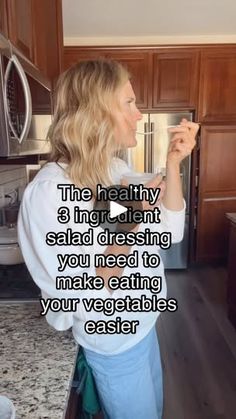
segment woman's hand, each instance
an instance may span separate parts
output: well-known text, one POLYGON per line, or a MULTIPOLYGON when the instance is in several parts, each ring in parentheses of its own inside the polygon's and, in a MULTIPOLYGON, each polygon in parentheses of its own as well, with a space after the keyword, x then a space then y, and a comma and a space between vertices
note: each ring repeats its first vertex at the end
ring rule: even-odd
POLYGON ((170 128, 169 131, 174 134, 170 142, 167 159, 167 165, 170 163, 180 163, 186 156, 190 155, 196 143, 195 138, 200 126, 196 123, 185 120, 187 119, 182 119, 179 126, 174 128, 170 128))

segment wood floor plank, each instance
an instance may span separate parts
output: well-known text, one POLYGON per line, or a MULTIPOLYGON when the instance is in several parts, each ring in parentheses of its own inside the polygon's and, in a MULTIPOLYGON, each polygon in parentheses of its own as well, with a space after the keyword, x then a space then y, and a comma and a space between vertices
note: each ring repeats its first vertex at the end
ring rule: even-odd
POLYGON ((168 297, 177 298, 179 305, 177 312, 173 313, 162 313, 159 317, 156 325, 160 345, 164 379, 164 410, 163 419, 236 419, 236 332, 227 317, 226 293, 227 273, 224 267, 205 266, 181 271, 167 271, 168 297))
POLYGON ((225 268, 214 268, 208 267, 203 269, 195 269, 191 271, 191 277, 194 281, 197 288, 206 305, 210 311, 220 329, 221 333, 228 345, 236 360, 236 335, 235 330, 233 326, 229 321, 227 315, 226 293, 227 277, 227 273, 225 268))
POLYGON ((162 363, 163 368, 164 386, 164 406, 165 418, 169 418, 182 419, 184 414, 183 413, 183 407, 180 402, 181 388, 178 387, 173 379, 173 371, 170 359, 169 358, 169 354, 168 345, 166 341, 164 332, 163 327, 163 322, 161 317, 159 317, 157 325, 157 329, 158 337, 160 342, 162 363))
MULTIPOLYGON (((236 362, 233 354, 235 348, 231 348, 234 339, 225 339, 218 324, 220 313, 225 315, 225 308, 221 293, 214 288, 211 294, 211 287, 217 285, 214 281, 217 271, 205 271, 206 276, 210 278, 207 284, 204 299, 204 279, 200 287, 191 271, 179 271, 167 273, 168 293, 169 297, 176 297, 179 303, 179 310, 175 313, 163 313, 160 317, 157 325, 164 368, 165 392, 165 400, 164 419, 234 419, 236 415, 236 362), (222 312, 218 310, 217 316, 213 315, 214 309, 217 305, 221 307, 222 312), (207 298, 211 303, 206 303, 207 298)), ((234 335, 236 332, 229 328, 234 335)))

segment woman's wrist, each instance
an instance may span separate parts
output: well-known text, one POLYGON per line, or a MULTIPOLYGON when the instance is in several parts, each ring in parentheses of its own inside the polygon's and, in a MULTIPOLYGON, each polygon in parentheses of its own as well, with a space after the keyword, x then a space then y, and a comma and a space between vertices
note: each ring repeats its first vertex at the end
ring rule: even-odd
POLYGON ((166 173, 171 172, 180 173, 180 162, 179 162, 172 160, 167 160, 166 169, 166 173))

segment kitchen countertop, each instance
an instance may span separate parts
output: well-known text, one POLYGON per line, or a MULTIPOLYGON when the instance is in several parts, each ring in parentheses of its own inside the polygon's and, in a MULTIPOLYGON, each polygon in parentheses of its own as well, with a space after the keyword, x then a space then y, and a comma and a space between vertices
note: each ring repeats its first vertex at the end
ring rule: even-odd
POLYGON ((232 222, 236 223, 236 213, 226 213, 227 218, 231 220, 232 222))
POLYGON ((77 346, 74 341, 71 331, 59 332, 50 327, 44 317, 40 316, 41 307, 39 302, 29 303, 0 303, 0 394, 7 396, 12 400, 15 406, 17 419, 63 419, 69 395, 70 386, 74 370, 77 351, 77 346))

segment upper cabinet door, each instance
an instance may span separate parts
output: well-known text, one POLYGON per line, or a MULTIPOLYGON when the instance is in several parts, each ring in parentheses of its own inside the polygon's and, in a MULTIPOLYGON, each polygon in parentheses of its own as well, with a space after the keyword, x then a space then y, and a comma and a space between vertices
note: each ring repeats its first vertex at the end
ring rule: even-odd
POLYGON ((210 125, 208 126, 203 126, 201 130, 200 157, 199 180, 198 212, 197 221, 197 228, 196 257, 197 261, 205 261, 222 260, 226 257, 227 249, 227 223, 225 212, 236 212, 236 167, 235 163, 236 147, 236 125, 210 125))
POLYGON ((62 9, 61 0, 33 0, 33 11, 34 43, 34 63, 44 75, 54 82, 62 70, 63 46, 63 36, 62 13, 62 9))
POLYGON ((8 26, 9 37, 12 42, 29 60, 33 61, 33 36, 32 13, 32 0, 7 0, 8 10, 8 26))
POLYGON ((152 107, 155 108, 167 109, 174 108, 195 108, 197 100, 198 80, 198 60, 199 54, 198 50, 192 51, 188 49, 177 49, 170 51, 169 49, 165 49, 153 53, 153 102, 152 107))
POLYGON ((55 81, 62 70, 63 52, 63 36, 62 13, 62 0, 0 0, 0 32, 7 36, 12 43, 31 63, 35 65, 42 74, 51 81, 55 81))
POLYGON ((74 65, 82 61, 93 60, 94 60, 107 57, 106 56, 106 51, 102 50, 98 50, 90 48, 85 49, 80 47, 74 46, 65 46, 64 49, 64 60, 63 58, 64 70, 65 70, 74 65))
POLYGON ((127 68, 131 76, 131 81, 136 97, 136 103, 139 108, 144 110, 148 108, 148 94, 151 89, 150 84, 151 67, 149 66, 150 54, 148 51, 139 51, 132 49, 125 50, 108 48, 107 49, 97 48, 70 47, 65 47, 64 52, 64 65, 65 69, 78 62, 86 60, 90 60, 102 58, 107 58, 118 61, 127 68))
POLYGON ((127 68, 131 76, 131 81, 136 97, 136 102, 137 106, 141 109, 148 109, 148 97, 150 81, 149 53, 145 51, 130 50, 128 51, 112 51, 106 54, 107 57, 115 60, 121 63, 125 67, 127 68))
POLYGON ((227 47, 227 49, 217 48, 213 51, 206 50, 201 53, 200 89, 199 106, 199 121, 206 122, 235 122, 236 118, 236 48, 231 48, 227 47))
POLYGON ((0 33, 1 33, 6 37, 8 37, 7 17, 7 5, 6 1, 8 0, 0 0, 0 33))

